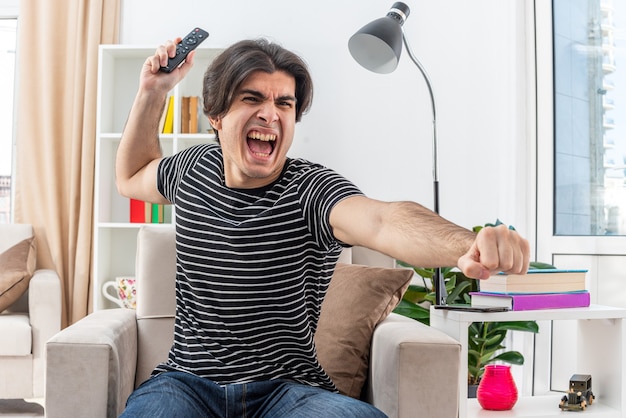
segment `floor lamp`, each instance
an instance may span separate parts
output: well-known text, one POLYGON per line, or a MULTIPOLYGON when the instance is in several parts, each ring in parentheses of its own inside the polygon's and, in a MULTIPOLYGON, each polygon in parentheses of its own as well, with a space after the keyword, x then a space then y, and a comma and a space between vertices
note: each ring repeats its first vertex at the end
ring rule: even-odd
MULTIPOLYGON (((436 107, 431 82, 423 66, 415 56, 402 29, 402 26, 410 14, 410 9, 405 3, 395 2, 386 16, 375 20, 364 26, 349 39, 349 50, 354 59, 365 68, 376 73, 385 74, 393 72, 397 67, 402 51, 403 42, 411 59, 419 69, 427 85, 432 106, 433 126, 432 146, 433 156, 433 176, 434 212, 439 214, 439 184, 437 144, 436 107)), ((444 279, 440 268, 436 268, 433 280, 436 297, 436 305, 445 305, 447 296, 444 279)))

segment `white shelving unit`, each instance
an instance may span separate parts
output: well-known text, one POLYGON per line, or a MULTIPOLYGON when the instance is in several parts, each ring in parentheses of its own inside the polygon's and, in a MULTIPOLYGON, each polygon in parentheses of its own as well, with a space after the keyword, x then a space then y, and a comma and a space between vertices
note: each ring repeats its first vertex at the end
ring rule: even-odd
MULTIPOLYGON (((94 202, 94 249, 93 276, 94 284, 94 310, 113 307, 111 303, 101 296, 101 288, 106 281, 114 280, 119 276, 134 276, 134 267, 137 233, 141 224, 130 222, 130 200, 118 194, 115 184, 115 157, 125 123, 138 88, 140 70, 147 57, 154 54, 156 47, 141 47, 125 45, 101 45, 99 51, 96 156, 94 202)), ((198 121, 199 133, 181 134, 181 97, 186 96, 201 96, 203 75, 210 62, 223 50, 199 47, 196 51, 194 66, 187 76, 170 93, 174 98, 174 133, 160 135, 161 146, 165 155, 171 155, 176 152, 197 144, 215 141, 215 134, 209 133, 210 125, 206 117, 200 113, 198 121)))
MULTIPOLYGON (((431 308, 430 317, 430 325, 441 330, 462 343, 461 366, 459 373, 460 393, 459 417, 491 417, 495 418, 514 417, 558 417, 575 412, 562 412, 557 405, 563 393, 558 393, 521 397, 511 411, 491 411, 483 410, 475 399, 467 400, 467 377, 468 327, 473 322, 533 320, 540 321, 576 321, 578 329, 577 338, 573 337, 571 343, 577 354, 576 363, 570 365, 574 373, 590 374, 592 378, 592 389, 596 398, 583 414, 588 418, 626 418, 626 383, 624 379, 626 366, 626 309, 595 305, 585 308, 580 308, 505 312, 499 313, 483 313, 443 310, 431 308)), ((544 370, 548 375, 550 370, 544 370)))

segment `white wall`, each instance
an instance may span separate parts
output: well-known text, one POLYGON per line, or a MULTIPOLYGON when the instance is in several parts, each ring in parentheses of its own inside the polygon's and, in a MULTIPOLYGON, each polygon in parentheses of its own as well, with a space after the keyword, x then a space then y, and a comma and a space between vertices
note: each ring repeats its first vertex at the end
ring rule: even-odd
POLYGON ((13 18, 18 16, 19 12, 19 0, 0 0, 0 18, 6 17, 13 18))
MULTIPOLYGON (((332 167, 353 181, 372 197, 384 200, 414 200, 432 207, 431 136, 431 113, 427 90, 421 76, 405 51, 398 69, 388 76, 369 73, 353 61, 347 50, 347 42, 352 33, 371 20, 385 15, 394 1, 364 0, 322 0, 306 2, 289 0, 183 0, 175 4, 162 0, 123 0, 121 43, 156 46, 165 40, 186 34, 193 26, 201 26, 211 33, 207 46, 224 47, 243 38, 265 36, 300 54, 309 63, 316 87, 313 108, 298 126, 291 155, 303 157, 332 167)), ((529 219, 531 199, 530 185, 532 161, 529 153, 531 137, 527 132, 526 90, 525 9, 524 0, 451 0, 443 1, 409 0, 412 14, 403 26, 414 51, 432 78, 438 110, 441 212, 443 216, 466 227, 493 221, 498 217, 528 235, 532 230, 529 219)))

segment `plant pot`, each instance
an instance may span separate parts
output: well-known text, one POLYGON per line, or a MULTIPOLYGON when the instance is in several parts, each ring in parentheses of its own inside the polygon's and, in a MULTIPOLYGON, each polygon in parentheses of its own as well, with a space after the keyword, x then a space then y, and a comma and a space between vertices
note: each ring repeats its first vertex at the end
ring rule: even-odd
POLYGON ((475 399, 476 397, 476 396, 478 385, 468 385, 468 393, 467 395, 468 399, 475 399))
POLYGON ((484 409, 491 410, 510 410, 515 404, 518 398, 518 392, 510 370, 510 366, 489 364, 485 366, 485 370, 477 390, 476 396, 479 403, 484 409))

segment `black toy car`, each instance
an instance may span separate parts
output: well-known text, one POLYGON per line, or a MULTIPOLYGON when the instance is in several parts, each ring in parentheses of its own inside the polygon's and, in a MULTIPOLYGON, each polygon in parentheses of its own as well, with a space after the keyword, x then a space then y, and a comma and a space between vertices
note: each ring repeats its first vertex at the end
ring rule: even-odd
POLYGON ((591 375, 576 374, 571 377, 567 394, 563 396, 559 404, 559 409, 566 411, 584 411, 588 405, 592 404, 595 397, 591 389, 592 385, 591 375))

